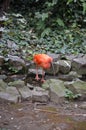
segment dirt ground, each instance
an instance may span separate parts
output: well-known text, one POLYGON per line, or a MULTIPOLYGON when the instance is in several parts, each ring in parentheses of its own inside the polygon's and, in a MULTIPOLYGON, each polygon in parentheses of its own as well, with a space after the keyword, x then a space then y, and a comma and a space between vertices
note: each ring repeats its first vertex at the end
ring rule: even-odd
POLYGON ((33 103, 30 101, 23 101, 22 103, 14 104, 7 103, 6 101, 0 100, 0 130, 86 130, 86 109, 81 109, 80 106, 83 103, 81 102, 69 102, 58 104, 54 104, 50 102, 48 104, 38 103, 33 103))

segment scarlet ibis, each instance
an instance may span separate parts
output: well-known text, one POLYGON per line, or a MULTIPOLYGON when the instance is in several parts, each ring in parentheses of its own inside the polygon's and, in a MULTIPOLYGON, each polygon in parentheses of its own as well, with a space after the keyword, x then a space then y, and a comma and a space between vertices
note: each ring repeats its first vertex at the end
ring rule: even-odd
POLYGON ((38 67, 41 67, 42 69, 42 77, 41 81, 44 82, 45 80, 44 81, 45 71, 43 70, 49 69, 51 66, 51 64, 53 60, 54 59, 49 56, 45 54, 35 54, 33 58, 33 60, 36 65, 36 75, 35 79, 38 80, 40 79, 38 75, 38 67))

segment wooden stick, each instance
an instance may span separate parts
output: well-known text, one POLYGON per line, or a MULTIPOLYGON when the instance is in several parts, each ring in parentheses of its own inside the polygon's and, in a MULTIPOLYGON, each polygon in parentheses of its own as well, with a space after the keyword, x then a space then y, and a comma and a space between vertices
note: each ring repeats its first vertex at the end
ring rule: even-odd
MULTIPOLYGON (((35 111, 38 111, 50 113, 60 115, 64 115, 62 114, 58 114, 58 112, 51 111, 47 110, 45 110, 38 108, 34 108, 35 111)), ((69 114, 63 114, 67 116, 71 115, 72 117, 72 115, 75 116, 82 116, 86 117, 86 114, 82 114, 73 113, 69 114)))

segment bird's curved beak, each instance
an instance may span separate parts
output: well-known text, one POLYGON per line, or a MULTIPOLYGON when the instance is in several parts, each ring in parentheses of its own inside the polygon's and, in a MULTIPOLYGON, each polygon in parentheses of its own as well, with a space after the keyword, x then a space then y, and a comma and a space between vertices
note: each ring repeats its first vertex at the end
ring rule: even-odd
POLYGON ((53 62, 51 62, 51 66, 53 71, 54 77, 55 75, 55 70, 53 62))

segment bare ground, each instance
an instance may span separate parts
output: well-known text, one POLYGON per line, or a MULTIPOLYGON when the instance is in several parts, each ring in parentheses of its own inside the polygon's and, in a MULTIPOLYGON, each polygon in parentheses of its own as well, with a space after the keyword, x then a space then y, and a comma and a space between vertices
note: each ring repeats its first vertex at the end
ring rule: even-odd
POLYGON ((8 103, 5 101, 0 100, 0 130, 86 130, 86 109, 79 108, 81 107, 82 102, 73 102, 58 104, 57 105, 50 102, 47 104, 38 103, 34 103, 30 101, 25 101, 21 103, 16 104, 12 104, 8 103))

